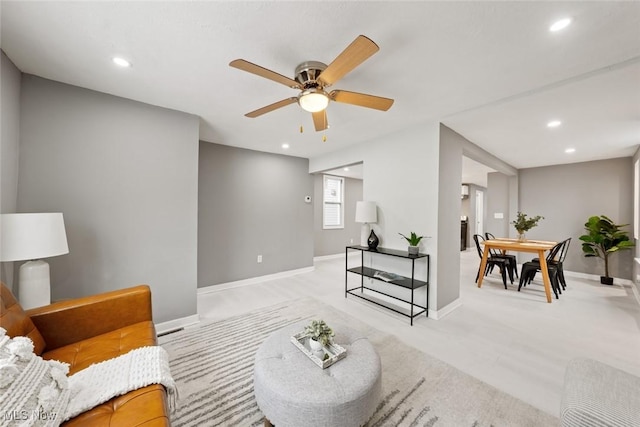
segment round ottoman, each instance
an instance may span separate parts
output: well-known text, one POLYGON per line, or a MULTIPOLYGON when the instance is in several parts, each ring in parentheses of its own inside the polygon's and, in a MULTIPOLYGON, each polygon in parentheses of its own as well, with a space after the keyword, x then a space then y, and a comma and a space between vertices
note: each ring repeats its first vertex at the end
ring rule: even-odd
POLYGON ((334 342, 347 349, 347 356, 325 369, 320 368, 291 342, 291 336, 301 332, 310 320, 306 320, 286 327, 273 333, 261 345, 256 352, 254 371, 254 391, 257 404, 266 418, 277 427, 323 426, 338 427, 356 427, 364 425, 373 414, 377 405, 381 399, 382 388, 381 381, 381 363, 378 355, 365 336, 345 326, 328 322, 335 333, 334 342))

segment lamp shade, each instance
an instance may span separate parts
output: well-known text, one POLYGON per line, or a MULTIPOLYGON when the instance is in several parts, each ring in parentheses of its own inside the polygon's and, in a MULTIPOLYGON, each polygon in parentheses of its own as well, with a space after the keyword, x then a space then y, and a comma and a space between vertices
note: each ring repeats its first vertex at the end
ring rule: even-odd
POLYGON ((17 214, 0 214, 0 261, 10 261, 33 260, 67 254, 69 251, 62 213, 21 213, 17 214))
POLYGON ((305 110, 313 113, 321 111, 327 108, 329 102, 329 98, 323 90, 314 88, 310 88, 303 91, 298 97, 298 102, 301 107, 305 110))
POLYGON ((375 202, 365 201, 358 201, 356 204, 356 210, 355 221, 361 223, 373 223, 377 222, 377 208, 375 202))

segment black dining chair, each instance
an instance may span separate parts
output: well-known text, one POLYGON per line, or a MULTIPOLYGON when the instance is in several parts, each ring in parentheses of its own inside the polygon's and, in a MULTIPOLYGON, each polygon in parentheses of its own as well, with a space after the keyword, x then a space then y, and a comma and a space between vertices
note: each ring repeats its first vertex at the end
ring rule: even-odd
MULTIPOLYGON (((559 255, 565 242, 565 240, 555 245, 546 256, 547 268, 552 289, 556 298, 559 299, 559 294, 561 294, 558 275, 559 270, 556 264, 553 262, 559 255)), ((522 287, 530 283, 541 268, 539 260, 535 261, 532 260, 523 264, 520 276, 518 291, 520 291, 522 287)))
MULTIPOLYGON (((492 256, 499 258, 506 258, 509 262, 509 273, 512 283, 514 274, 516 278, 518 278, 517 265, 517 260, 516 255, 510 254, 503 254, 502 251, 495 249, 490 249, 492 256)), ((485 231, 485 236, 487 240, 495 239, 495 236, 491 233, 485 231)))
MULTIPOLYGON (((505 289, 507 289, 506 275, 509 268, 509 261, 504 258, 498 258, 494 257, 489 252, 487 259, 485 270, 482 275, 486 276, 491 271, 493 267, 497 266, 500 270, 502 279, 505 289)), ((481 235, 475 234, 473 237, 477 250, 477 251, 481 261, 483 256, 483 251, 482 247, 481 247, 485 239, 481 235)), ((480 265, 477 273, 475 281, 477 282, 480 274, 480 265)), ((510 282, 513 283, 512 277, 510 282)))
MULTIPOLYGON (((572 238, 568 238, 561 242, 562 246, 559 252, 554 259, 547 260, 547 265, 552 265, 556 267, 558 271, 557 271, 559 282, 563 290, 567 289, 566 288, 566 281, 564 276, 563 267, 563 263, 566 258, 570 244, 572 238)), ((531 274, 527 282, 527 283, 531 283, 536 274, 539 269, 531 274)), ((539 258, 535 258, 530 261, 539 263, 539 258)))

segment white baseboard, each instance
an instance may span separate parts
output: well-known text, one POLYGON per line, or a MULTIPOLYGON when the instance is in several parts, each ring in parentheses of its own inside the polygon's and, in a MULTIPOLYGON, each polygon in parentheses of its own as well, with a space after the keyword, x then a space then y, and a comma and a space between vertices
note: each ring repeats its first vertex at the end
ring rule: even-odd
POLYGON ((640 292, 635 284, 633 284, 632 287, 633 292, 636 299, 636 301, 640 306, 640 292))
POLYGON ((200 319, 198 314, 193 315, 160 323, 155 325, 156 331, 158 335, 177 330, 199 323, 200 319))
POLYGON ((293 276, 314 271, 314 266, 299 269, 286 271, 277 273, 230 282, 199 288, 197 290, 197 294, 200 295, 249 285, 293 276))
MULTIPOLYGON (((598 275, 569 271, 564 271, 565 276, 578 278, 595 281, 600 281, 600 276, 598 275)), ((614 278, 614 285, 633 285, 632 281, 628 279, 614 278)))
MULTIPOLYGON (((628 279, 614 278, 614 286, 631 286, 632 290, 637 303, 640 305, 640 293, 636 285, 633 281, 628 279)), ((565 275, 569 277, 581 278, 583 279, 595 281, 600 281, 600 276, 596 275, 569 271, 565 271, 565 275)))
POLYGON ((313 258, 313 262, 320 261, 332 260, 335 259, 344 258, 345 254, 346 253, 339 253, 337 254, 328 255, 322 256, 317 256, 313 258))
POLYGON ((638 303, 640 306, 640 258, 636 257, 637 258, 634 258, 635 262, 637 265, 636 270, 636 274, 634 283, 633 288, 634 296, 635 296, 638 303))
POLYGON ((457 299, 447 305, 439 310, 435 310, 429 309, 429 318, 436 320, 440 320, 458 308, 462 306, 462 303, 458 297, 457 299))
MULTIPOLYGON (((339 253, 337 254, 321 256, 317 256, 313 258, 314 262, 319 261, 323 261, 337 259, 344 259, 345 255, 345 253, 339 253)), ((351 257, 360 256, 360 253, 354 251, 350 251, 347 256, 351 257)))

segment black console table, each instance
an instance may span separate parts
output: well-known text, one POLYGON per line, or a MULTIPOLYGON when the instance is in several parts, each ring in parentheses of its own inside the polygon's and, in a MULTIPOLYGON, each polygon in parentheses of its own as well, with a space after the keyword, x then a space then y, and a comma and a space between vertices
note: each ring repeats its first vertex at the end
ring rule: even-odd
POLYGON ((378 247, 376 250, 372 250, 365 246, 347 246, 346 250, 345 293, 345 298, 350 294, 366 300, 386 308, 409 318, 412 326, 414 318, 424 313, 428 316, 428 293, 430 266, 430 258, 428 254, 420 253, 416 255, 411 255, 406 251, 397 250, 378 247), (388 272, 364 266, 364 253, 366 252, 374 255, 389 256, 403 258, 407 259, 411 261, 411 277, 407 277, 393 274, 391 278, 387 277, 386 280, 380 277, 390 274, 388 272), (411 296, 410 301, 405 300, 378 290, 364 286, 364 277, 367 277, 411 290, 411 296), (381 294, 394 299, 401 301, 410 305, 409 314, 394 307, 390 304, 386 304, 368 297, 364 292, 364 289, 381 294), (427 281, 423 281, 415 279, 415 261, 426 257, 427 265, 427 281), (349 268, 348 258, 349 250, 356 250, 361 252, 361 261, 360 266, 349 268), (414 290, 422 287, 426 287, 426 303, 424 307, 414 302, 414 290), (348 287, 348 273, 360 274, 361 280, 360 286, 350 289, 348 287))

